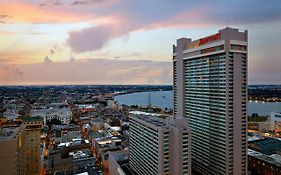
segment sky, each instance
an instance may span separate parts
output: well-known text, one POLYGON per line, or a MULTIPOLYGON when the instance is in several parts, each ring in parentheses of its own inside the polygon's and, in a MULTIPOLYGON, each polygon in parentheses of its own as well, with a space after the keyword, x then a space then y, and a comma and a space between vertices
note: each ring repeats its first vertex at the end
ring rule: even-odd
POLYGON ((83 0, 14 0, 10 1, 0 0, 0 85, 49 85, 74 84, 172 84, 172 46, 178 38, 185 37, 196 39, 216 33, 221 29, 227 27, 239 28, 240 31, 248 30, 249 40, 249 84, 281 84, 280 72, 281 62, 281 0, 266 1, 262 0, 199 0, 83 0))

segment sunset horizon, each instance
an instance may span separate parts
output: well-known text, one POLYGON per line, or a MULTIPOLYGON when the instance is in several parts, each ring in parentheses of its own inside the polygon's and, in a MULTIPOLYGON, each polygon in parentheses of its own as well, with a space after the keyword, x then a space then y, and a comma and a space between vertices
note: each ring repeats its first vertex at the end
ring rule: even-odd
POLYGON ((184 37, 195 39, 213 34, 217 31, 227 27, 236 28, 249 31, 249 84, 281 84, 280 79, 277 72, 280 64, 279 46, 281 42, 276 36, 280 36, 281 19, 280 4, 277 0, 269 4, 259 0, 254 3, 241 1, 231 2, 222 2, 218 1, 208 2, 183 2, 157 1, 153 2, 147 1, 142 2, 121 0, 74 0, 70 1, 58 0, 37 1, 33 0, 23 1, 0 1, 0 85, 23 85, 46 84, 54 85, 75 84, 172 84, 172 46, 177 39, 184 37), (161 8, 155 8, 156 4, 161 8))

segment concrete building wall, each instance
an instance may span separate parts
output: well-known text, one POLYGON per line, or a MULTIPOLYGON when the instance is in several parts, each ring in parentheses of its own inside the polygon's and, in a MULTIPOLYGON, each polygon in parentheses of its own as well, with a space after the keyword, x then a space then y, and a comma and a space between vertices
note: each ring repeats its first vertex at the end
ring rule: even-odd
POLYGON ((24 175, 28 174, 26 164, 27 166, 27 160, 25 152, 25 130, 24 126, 19 127, 19 132, 16 133, 14 137, 6 140, 0 140, 0 174, 6 175, 24 175))
POLYGON ((124 171, 122 169, 118 163, 111 155, 110 153, 109 155, 108 161, 109 167, 109 175, 126 175, 124 171))
POLYGON ((169 158, 170 158, 169 162, 170 170, 170 174, 179 174, 184 175, 188 174, 191 175, 191 150, 190 129, 186 128, 182 129, 184 128, 171 127, 169 132, 170 132, 169 138, 170 143, 170 147, 169 158))
POLYGON ((183 56, 183 51, 186 50, 186 49, 188 45, 191 41, 191 39, 186 38, 182 38, 178 40, 177 41, 177 46, 175 49, 176 52, 175 59, 174 58, 173 60, 174 70, 173 68, 174 74, 174 84, 173 88, 174 92, 174 116, 185 116, 184 105, 184 99, 179 97, 183 97, 184 95, 184 74, 183 59, 176 59, 177 58, 182 58, 183 56))

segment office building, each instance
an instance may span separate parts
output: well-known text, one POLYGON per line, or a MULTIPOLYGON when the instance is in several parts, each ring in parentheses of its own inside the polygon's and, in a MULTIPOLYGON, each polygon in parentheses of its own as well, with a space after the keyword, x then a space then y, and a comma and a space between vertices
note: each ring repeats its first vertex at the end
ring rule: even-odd
POLYGON ((26 141, 25 141, 27 157, 27 170, 29 175, 36 175, 40 173, 41 165, 41 154, 40 150, 41 138, 41 130, 43 123, 43 118, 39 117, 28 117, 24 119, 24 123, 26 127, 26 141))
POLYGON ((193 41, 189 38, 182 38, 177 40, 177 44, 173 46, 174 92, 174 114, 177 116, 185 116, 188 121, 188 125, 191 129, 192 165, 195 171, 200 174, 216 175, 220 174, 239 175, 247 173, 247 144, 246 139, 247 119, 246 114, 247 92, 247 37, 247 31, 241 32, 237 29, 229 28, 225 28, 210 36, 193 41))
POLYGON ((25 152, 25 132, 26 132, 25 128, 22 124, 21 126, 16 126, 4 127, 0 129, 0 168, 1 172, 0 174, 7 175, 24 175, 28 174, 26 164, 27 166, 27 160, 25 152))
POLYGON ((190 175, 191 173, 190 138, 190 132, 187 127, 187 123, 185 118, 179 118, 168 117, 164 119, 159 115, 136 111, 132 111, 134 112, 130 112, 130 125, 129 129, 130 133, 129 148, 129 157, 130 167, 132 171, 139 175, 162 175, 173 174, 190 175))

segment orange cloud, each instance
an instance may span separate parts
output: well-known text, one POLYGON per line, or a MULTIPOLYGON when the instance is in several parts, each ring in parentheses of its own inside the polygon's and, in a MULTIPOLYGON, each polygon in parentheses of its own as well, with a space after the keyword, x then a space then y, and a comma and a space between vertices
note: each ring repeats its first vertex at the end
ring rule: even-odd
POLYGON ((69 22, 73 22, 89 18, 89 15, 83 14, 71 13, 67 11, 63 10, 59 8, 45 8, 38 6, 38 5, 25 2, 21 2, 17 1, 12 3, 7 1, 8 2, 1 3, 0 8, 1 13, 9 15, 10 17, 7 22, 17 22, 38 23, 48 23, 69 22))

